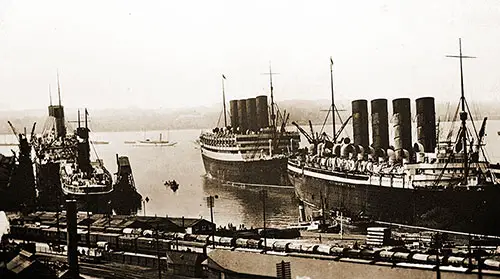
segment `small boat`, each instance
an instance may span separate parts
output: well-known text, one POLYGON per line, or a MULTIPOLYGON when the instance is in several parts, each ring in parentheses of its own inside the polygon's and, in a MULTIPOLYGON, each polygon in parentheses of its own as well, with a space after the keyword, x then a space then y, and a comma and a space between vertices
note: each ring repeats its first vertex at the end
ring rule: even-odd
POLYGON ((171 142, 167 140, 162 140, 162 135, 160 132, 159 140, 152 140, 149 138, 144 139, 146 140, 141 140, 135 143, 136 145, 141 146, 172 146, 178 143, 176 142, 171 142))
POLYGON ((179 184, 174 180, 168 180, 164 182, 164 185, 170 187, 171 189, 174 193, 178 190, 179 186, 179 184))
POLYGON ((109 144, 109 141, 104 141, 94 140, 90 142, 93 144, 109 144))
POLYGON ((311 231, 326 232, 338 232, 339 230, 339 225, 337 221, 333 219, 313 218, 309 221, 304 221, 296 223, 292 223, 287 226, 288 229, 294 229, 311 231))
POLYGON ((136 141, 124 141, 125 144, 136 144, 136 141))

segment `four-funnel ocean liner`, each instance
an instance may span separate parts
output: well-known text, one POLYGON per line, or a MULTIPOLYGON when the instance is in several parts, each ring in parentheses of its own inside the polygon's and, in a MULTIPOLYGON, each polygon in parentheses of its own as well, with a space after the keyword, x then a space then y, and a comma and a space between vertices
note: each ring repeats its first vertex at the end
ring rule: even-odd
POLYGON ((285 128, 288 117, 283 112, 281 126, 277 127, 276 121, 271 78, 271 105, 268 106, 267 96, 263 95, 253 98, 230 101, 230 113, 231 125, 220 128, 216 128, 209 132, 200 135, 200 148, 206 172, 211 177, 226 181, 249 184, 289 185, 286 169, 287 159, 291 153, 299 148, 300 136, 298 132, 287 131, 285 128), (270 123, 268 109, 271 113, 270 123))
POLYGON ((500 166, 489 163, 483 148, 485 132, 486 117, 478 132, 472 120, 467 124, 470 115, 462 86, 462 92, 455 116, 460 118, 460 127, 456 135, 450 133, 445 141, 436 136, 436 128, 434 98, 430 97, 416 99, 417 141, 412 145, 412 125, 409 99, 403 98, 393 100, 394 147, 389 146, 387 99, 371 100, 372 144, 369 144, 368 111, 366 100, 356 100, 352 102, 353 143, 347 137, 342 140, 320 140, 313 142, 308 150, 290 159, 288 163, 288 171, 290 179, 300 200, 310 207, 339 212, 354 218, 364 216, 374 220, 484 233, 500 234, 500 202, 500 166))

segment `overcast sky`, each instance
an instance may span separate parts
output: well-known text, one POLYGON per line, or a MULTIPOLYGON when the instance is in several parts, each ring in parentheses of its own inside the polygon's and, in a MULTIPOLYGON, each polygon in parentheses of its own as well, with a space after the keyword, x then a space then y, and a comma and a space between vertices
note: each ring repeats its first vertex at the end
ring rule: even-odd
POLYGON ((48 88, 51 84, 53 99, 57 94, 56 72, 59 71, 63 102, 66 107, 113 108, 173 108, 215 104, 221 101, 221 74, 225 74, 227 99, 246 98, 269 92, 268 76, 261 74, 269 71, 269 61, 277 75, 273 77, 276 99, 330 99, 329 57, 333 56, 336 97, 340 99, 409 97, 434 96, 437 101, 459 101, 459 61, 444 56, 458 53, 458 38, 462 37, 463 53, 479 57, 464 62, 466 93, 475 100, 498 100, 500 96, 500 1, 421 0, 417 1, 383 0, 349 1, 332 0, 326 1, 224 1, 216 0, 188 1, 128 1, 0 0, 0 109, 44 109, 48 103, 48 88))

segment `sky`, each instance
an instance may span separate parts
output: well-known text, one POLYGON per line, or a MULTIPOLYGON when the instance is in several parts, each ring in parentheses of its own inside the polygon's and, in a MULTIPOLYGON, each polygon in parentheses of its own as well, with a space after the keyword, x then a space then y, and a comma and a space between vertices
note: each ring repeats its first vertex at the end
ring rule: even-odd
POLYGON ((226 75, 225 86, 226 100, 246 98, 269 93, 269 67, 272 66, 275 97, 277 101, 294 99, 309 100, 330 99, 330 55, 334 62, 333 69, 335 96, 339 99, 365 99, 433 96, 438 101, 458 101, 460 90, 459 61, 444 56, 458 54, 458 39, 462 38, 463 54, 478 57, 464 61, 466 97, 473 101, 500 101, 500 3, 496 0, 441 0, 399 1, 395 0, 329 1, 258 0, 252 1, 223 0, 197 1, 167 1, 163 0, 129 1, 0 0, 0 110, 45 109, 49 101, 49 85, 54 103, 57 96, 57 71, 59 76, 63 104, 67 107, 87 107, 91 109, 120 108, 141 108, 148 109, 210 106, 222 102, 222 74, 226 75))

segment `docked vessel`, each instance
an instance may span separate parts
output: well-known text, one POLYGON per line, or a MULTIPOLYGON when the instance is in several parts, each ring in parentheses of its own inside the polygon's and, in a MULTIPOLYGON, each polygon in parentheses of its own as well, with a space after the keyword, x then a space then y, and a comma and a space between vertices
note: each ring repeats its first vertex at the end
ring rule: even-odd
POLYGON ((65 195, 75 196, 90 195, 100 195, 109 194, 113 189, 113 182, 111 174, 105 167, 102 160, 97 160, 91 163, 90 156, 89 131, 87 121, 87 110, 85 110, 85 127, 80 127, 80 119, 78 119, 78 126, 74 135, 69 139, 77 144, 69 148, 75 148, 77 152, 72 154, 75 156, 68 156, 59 160, 60 170, 60 177, 62 190, 65 195))
POLYGON ((299 149, 300 133, 293 131, 286 131, 285 127, 288 117, 283 114, 280 127, 277 127, 277 120, 275 116, 275 106, 273 97, 272 76, 270 73, 271 93, 271 103, 269 107, 267 96, 263 95, 253 98, 230 101, 230 126, 227 125, 225 105, 225 94, 223 88, 224 120, 224 127, 214 129, 210 132, 202 133, 199 140, 201 153, 207 176, 221 180, 249 184, 284 185, 290 185, 286 172, 286 165, 288 157, 293 151, 299 149), (268 109, 271 113, 270 119, 268 109))
MULTIPOLYGON (((468 119, 471 115, 465 98, 462 84, 460 106, 456 109, 461 121, 458 133, 452 138, 453 133, 449 133, 447 139, 443 140, 436 136, 436 128, 434 98, 430 97, 416 99, 417 141, 412 145, 412 137, 410 99, 402 98, 393 100, 394 146, 389 146, 387 99, 371 100, 372 144, 368 144, 369 138, 367 100, 356 100, 352 102, 353 142, 346 138, 339 140, 335 137, 331 140, 321 139, 310 141, 311 145, 307 151, 299 153, 288 161, 288 172, 297 196, 309 208, 323 208, 327 211, 339 211, 353 219, 363 216, 374 220, 488 234, 500 235, 500 219, 497 213, 500 209, 500 165, 489 162, 484 151, 485 117, 479 131, 475 130, 472 120, 468 123, 468 119)), ((461 47, 460 49, 461 78, 463 82, 461 47)))
MULTIPOLYGON (((79 210, 85 210, 97 213, 109 213, 115 208, 119 208, 118 212, 134 212, 140 207, 140 196, 136 191, 131 172, 119 176, 113 185, 113 176, 105 167, 102 160, 91 161, 89 131, 87 121, 88 113, 85 109, 84 127, 80 122, 80 113, 78 113, 78 126, 73 133, 68 133, 64 113, 64 108, 61 103, 60 92, 58 87, 59 104, 49 106, 49 116, 41 134, 32 138, 32 145, 35 152, 35 162, 37 193, 37 205, 38 209, 58 211, 61 205, 68 196, 77 199, 79 210)), ((125 162, 130 169, 127 156, 118 162, 125 162)), ((119 175, 122 167, 119 163, 119 175)))

